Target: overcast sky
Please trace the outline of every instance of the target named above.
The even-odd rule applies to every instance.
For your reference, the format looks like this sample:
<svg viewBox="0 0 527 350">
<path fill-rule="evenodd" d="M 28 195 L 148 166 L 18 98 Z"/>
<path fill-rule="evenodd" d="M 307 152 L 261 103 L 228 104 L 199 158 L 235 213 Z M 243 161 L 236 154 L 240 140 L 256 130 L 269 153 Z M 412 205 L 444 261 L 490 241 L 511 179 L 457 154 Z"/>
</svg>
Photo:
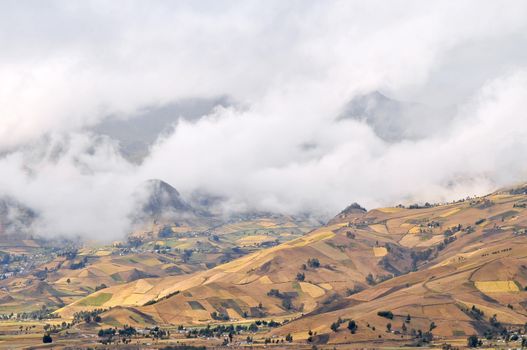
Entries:
<svg viewBox="0 0 527 350">
<path fill-rule="evenodd" d="M 2 1 L 0 14 L 0 194 L 12 196 L 41 213 L 41 232 L 52 234 L 85 234 L 91 237 L 118 237 L 127 231 L 127 216 L 133 206 L 135 189 L 147 178 L 160 178 L 174 185 L 185 197 L 198 190 L 227 198 L 225 210 L 273 210 L 292 214 L 307 211 L 328 218 L 355 200 L 368 208 L 420 201 L 445 201 L 490 191 L 505 185 L 527 180 L 527 110 L 527 1 L 150 1 L 139 1 Z M 225 95 L 231 103 L 208 110 L 200 118 L 180 119 L 169 134 L 163 132 L 140 165 L 122 158 L 117 140 L 99 137 L 89 130 L 106 118 L 129 120 L 180 101 L 191 99 L 216 100 Z M 421 106 L 406 116 L 395 112 L 388 123 L 357 118 L 340 118 L 351 100 L 376 91 L 405 105 Z M 386 141 L 378 131 L 383 127 L 402 136 Z"/>
</svg>

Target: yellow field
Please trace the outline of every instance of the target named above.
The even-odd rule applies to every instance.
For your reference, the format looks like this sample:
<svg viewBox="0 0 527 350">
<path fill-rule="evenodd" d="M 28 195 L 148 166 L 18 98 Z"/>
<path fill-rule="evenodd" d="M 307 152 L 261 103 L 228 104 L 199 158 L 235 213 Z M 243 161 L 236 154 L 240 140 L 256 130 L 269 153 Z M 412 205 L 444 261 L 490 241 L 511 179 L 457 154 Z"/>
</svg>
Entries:
<svg viewBox="0 0 527 350">
<path fill-rule="evenodd" d="M 375 209 L 377 210 L 384 213 L 396 213 L 400 212 L 404 210 L 404 208 L 390 207 L 387 207 L 383 208 Z"/>
<path fill-rule="evenodd" d="M 265 284 L 271 284 L 273 283 L 268 276 L 262 276 L 259 280 L 260 283 Z"/>
<path fill-rule="evenodd" d="M 388 254 L 388 252 L 386 248 L 384 247 L 373 247 L 373 252 L 375 257 L 382 257 Z"/>
<path fill-rule="evenodd" d="M 309 294 L 311 297 L 316 298 L 323 296 L 325 293 L 324 289 L 310 283 L 304 282 L 299 282 L 302 291 Z"/>
<path fill-rule="evenodd" d="M 153 286 L 153 285 L 148 282 L 149 281 L 142 279 L 144 280 L 138 280 L 135 285 L 134 293 L 139 293 L 143 294 L 147 292 L 154 287 Z"/>
<path fill-rule="evenodd" d="M 462 209 L 459 208 L 455 208 L 440 215 L 440 217 L 444 217 L 443 218 L 453 215 L 457 213 Z"/>
<path fill-rule="evenodd" d="M 95 253 L 96 256 L 107 256 L 111 255 L 112 252 L 109 250 L 100 250 Z"/>
<path fill-rule="evenodd" d="M 476 288 L 485 293 L 500 293 L 515 292 L 519 292 L 520 290 L 517 284 L 513 281 L 476 281 L 475 284 Z"/>
<path fill-rule="evenodd" d="M 152 267 L 152 266 L 161 265 L 162 263 L 157 259 L 153 257 L 149 257 L 151 258 L 138 259 L 139 262 L 145 265 Z"/>
<path fill-rule="evenodd" d="M 332 290 L 333 288 L 333 286 L 331 284 L 327 283 L 322 283 L 320 284 L 319 285 L 319 286 L 327 290 Z"/>
<path fill-rule="evenodd" d="M 419 226 L 415 226 L 411 228 L 408 232 L 408 233 L 413 234 L 417 234 L 421 232 L 421 228 Z"/>
</svg>

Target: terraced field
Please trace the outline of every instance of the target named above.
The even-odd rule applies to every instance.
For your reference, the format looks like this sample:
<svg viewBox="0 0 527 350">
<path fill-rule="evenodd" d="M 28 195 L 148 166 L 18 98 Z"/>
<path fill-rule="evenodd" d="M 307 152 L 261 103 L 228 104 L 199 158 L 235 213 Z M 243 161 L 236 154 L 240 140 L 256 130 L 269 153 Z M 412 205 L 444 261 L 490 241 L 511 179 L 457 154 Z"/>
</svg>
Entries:
<svg viewBox="0 0 527 350">
<path fill-rule="evenodd" d="M 207 268 L 170 275 L 160 272 L 172 268 L 187 269 L 179 260 L 154 253 L 126 256 L 99 254 L 83 269 L 74 270 L 56 280 L 56 286 L 63 286 L 62 291 L 41 287 L 56 298 L 68 299 L 63 290 L 78 291 L 77 283 L 108 281 L 108 286 L 82 298 L 77 297 L 55 313 L 68 321 L 78 312 L 106 309 L 100 316 L 99 327 L 123 327 L 127 324 L 143 327 L 159 326 L 173 329 L 182 325 L 199 329 L 209 325 L 248 325 L 255 322 L 279 321 L 279 327 L 264 327 L 249 335 L 262 345 L 268 337 L 283 339 L 291 335 L 297 348 L 315 343 L 321 346 L 376 347 L 381 341 L 384 347 L 449 343 L 460 346 L 470 334 L 488 335 L 488 344 L 505 332 L 513 335 L 527 323 L 527 210 L 521 204 L 527 200 L 527 195 L 504 190 L 494 194 L 442 205 L 408 208 L 385 208 L 367 211 L 354 204 L 323 226 L 297 238 L 289 226 L 287 240 L 269 247 L 260 246 L 272 233 L 267 229 L 280 230 L 269 222 L 241 223 L 224 225 L 217 238 L 209 240 L 211 246 L 219 247 L 231 241 L 253 246 L 254 251 L 231 261 Z M 200 238 L 190 236 L 151 241 L 159 247 L 193 247 Z M 158 273 L 157 277 L 131 277 L 136 270 L 142 273 Z M 345 326 L 354 320 L 355 330 L 351 333 Z"/>
</svg>

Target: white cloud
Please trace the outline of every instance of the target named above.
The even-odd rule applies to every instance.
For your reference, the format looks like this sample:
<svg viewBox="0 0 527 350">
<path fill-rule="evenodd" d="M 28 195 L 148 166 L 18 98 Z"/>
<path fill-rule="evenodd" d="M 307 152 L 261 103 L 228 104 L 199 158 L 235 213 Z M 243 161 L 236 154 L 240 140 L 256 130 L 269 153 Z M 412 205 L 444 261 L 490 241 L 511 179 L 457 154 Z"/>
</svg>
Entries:
<svg viewBox="0 0 527 350">
<path fill-rule="evenodd" d="M 146 178 L 163 178 L 187 194 L 199 188 L 230 197 L 229 207 L 283 210 L 293 212 L 308 210 L 330 216 L 353 200 L 371 206 L 414 200 L 442 200 L 483 192 L 525 178 L 525 168 L 516 160 L 526 150 L 521 101 L 525 98 L 527 84 L 520 60 L 494 52 L 492 61 L 482 58 L 482 47 L 492 51 L 492 43 L 510 42 L 526 48 L 526 2 L 509 2 L 507 6 L 488 1 L 469 1 L 424 3 L 419 1 L 381 2 L 206 2 L 176 3 L 136 1 L 125 8 L 109 2 L 73 3 L 60 1 L 27 5 L 7 4 L 0 12 L 0 43 L 7 53 L 0 58 L 0 150 L 23 148 L 0 159 L 0 166 L 4 179 L 0 189 L 32 205 L 43 214 L 47 232 L 95 234 L 103 237 L 126 230 L 126 215 L 131 207 L 131 192 Z M 188 97 L 230 95 L 240 106 L 221 109 L 195 123 L 180 122 L 173 135 L 159 141 L 142 166 L 130 165 L 119 157 L 111 144 L 84 134 L 78 131 L 110 115 L 127 116 L 146 106 L 163 104 Z M 356 94 L 380 89 L 403 99 L 417 98 L 433 105 L 465 105 L 455 117 L 444 115 L 445 130 L 419 140 L 385 143 L 367 125 L 353 120 L 335 121 L 345 104 Z M 463 68 L 473 62 L 470 79 L 464 80 Z M 62 157 L 48 155 L 62 143 Z M 43 145 L 34 143 L 51 134 Z"/>
</svg>

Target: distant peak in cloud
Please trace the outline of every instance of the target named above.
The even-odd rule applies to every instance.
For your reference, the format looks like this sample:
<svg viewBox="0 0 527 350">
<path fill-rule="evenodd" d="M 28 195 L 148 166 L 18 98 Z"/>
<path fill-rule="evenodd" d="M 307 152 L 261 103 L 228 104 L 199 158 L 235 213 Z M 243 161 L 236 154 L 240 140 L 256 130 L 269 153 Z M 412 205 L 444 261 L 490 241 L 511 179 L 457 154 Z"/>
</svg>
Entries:
<svg viewBox="0 0 527 350">
<path fill-rule="evenodd" d="M 347 103 L 338 119 L 350 119 L 363 121 L 373 128 L 374 132 L 382 139 L 388 142 L 398 142 L 404 140 L 416 140 L 431 136 L 446 128 L 452 120 L 455 111 L 453 107 L 440 109 L 431 107 L 424 104 L 412 102 L 403 102 L 388 97 L 378 91 L 373 92 L 356 96 Z"/>
<path fill-rule="evenodd" d="M 202 98 L 188 98 L 175 102 L 160 106 L 154 106 L 142 109 L 133 115 L 123 116 L 114 116 L 106 118 L 97 124 L 87 129 L 97 134 L 104 135 L 118 142 L 120 152 L 125 158 L 134 163 L 140 164 L 150 153 L 150 148 L 156 141 L 172 132 L 180 120 L 184 120 L 194 122 L 207 115 L 213 112 L 214 108 L 221 106 L 225 107 L 234 104 L 229 98 L 224 96 L 210 99 Z"/>
</svg>

